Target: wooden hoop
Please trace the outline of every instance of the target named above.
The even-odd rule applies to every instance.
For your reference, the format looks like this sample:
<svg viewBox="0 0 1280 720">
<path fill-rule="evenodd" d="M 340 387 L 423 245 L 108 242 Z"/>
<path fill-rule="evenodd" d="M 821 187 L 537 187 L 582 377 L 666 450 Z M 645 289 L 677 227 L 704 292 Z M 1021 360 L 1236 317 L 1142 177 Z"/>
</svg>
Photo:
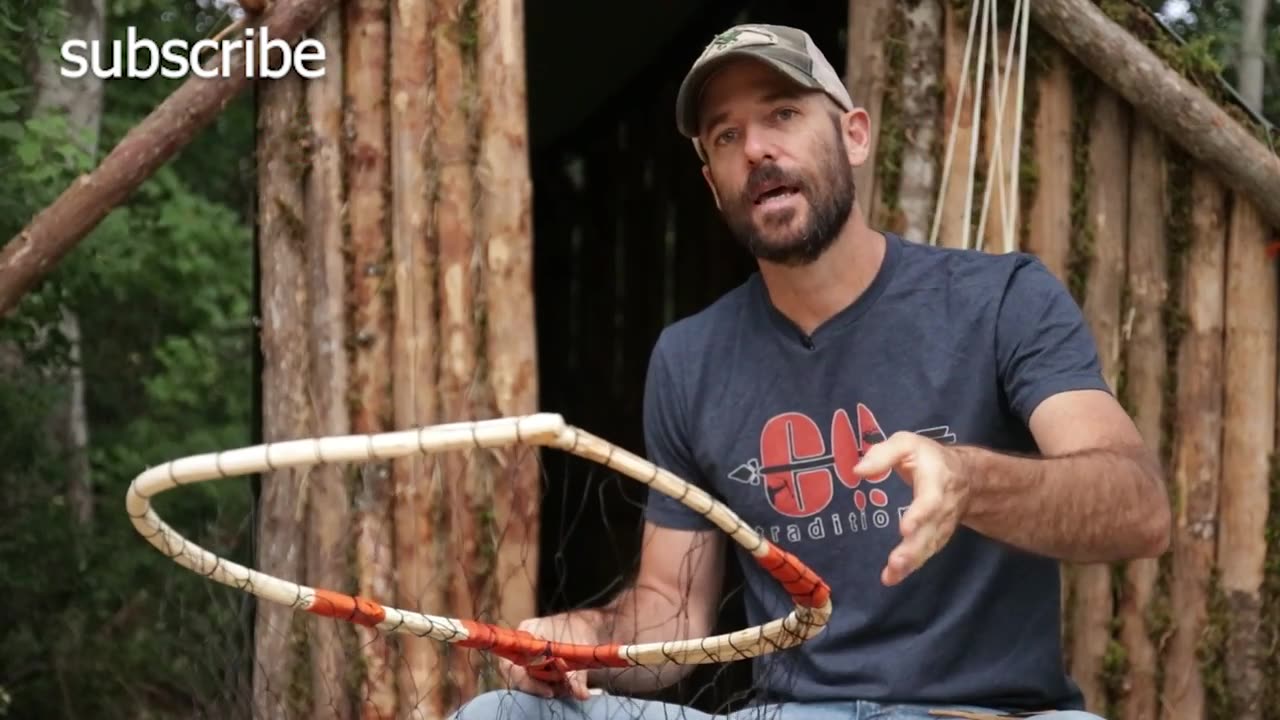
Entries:
<svg viewBox="0 0 1280 720">
<path fill-rule="evenodd" d="M 396 633 L 407 633 L 492 652 L 529 668 L 539 678 L 557 682 L 568 669 L 718 663 L 747 659 L 797 645 L 825 628 L 832 610 L 828 586 L 810 568 L 754 531 L 724 504 L 677 476 L 609 442 L 566 423 L 558 413 L 537 414 L 434 425 L 406 431 L 292 440 L 184 457 L 150 468 L 134 478 L 126 494 L 126 509 L 136 530 L 150 543 L 181 566 L 217 582 L 291 608 Z M 789 593 L 796 607 L 785 616 L 760 625 L 712 637 L 626 645 L 583 645 L 548 641 L 525 632 L 471 620 L 442 617 L 382 605 L 374 600 L 306 586 L 239 565 L 192 543 L 163 521 L 151 505 L 151 498 L 179 486 L 284 468 L 346 462 L 362 462 L 465 449 L 505 447 L 520 443 L 554 448 L 604 465 L 673 498 L 708 519 L 742 547 Z"/>
</svg>

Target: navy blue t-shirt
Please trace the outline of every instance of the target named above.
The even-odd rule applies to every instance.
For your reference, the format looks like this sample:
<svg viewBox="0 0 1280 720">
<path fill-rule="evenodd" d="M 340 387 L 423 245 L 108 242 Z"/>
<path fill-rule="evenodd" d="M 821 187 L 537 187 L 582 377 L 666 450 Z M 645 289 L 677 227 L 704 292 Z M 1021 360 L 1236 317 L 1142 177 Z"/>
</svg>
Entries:
<svg viewBox="0 0 1280 720">
<path fill-rule="evenodd" d="M 1065 287 L 1032 254 L 965 251 L 916 244 L 888 233 L 884 263 L 865 294 L 807 337 L 772 305 L 758 273 L 702 311 L 666 327 L 652 352 L 645 390 L 644 421 L 647 452 L 653 462 L 710 491 L 766 537 L 813 568 L 830 585 L 834 609 L 829 626 L 799 647 L 755 659 L 755 688 L 767 699 L 961 703 L 1008 709 L 1081 709 L 1083 698 L 1066 671 L 1060 641 L 1060 579 L 1057 561 L 1013 549 L 964 527 L 930 561 L 896 587 L 883 587 L 879 575 L 899 540 L 898 520 L 912 500 L 912 490 L 895 475 L 857 478 L 851 471 L 859 450 L 904 429 L 939 440 L 1025 454 L 1038 451 L 1027 423 L 1038 403 L 1056 392 L 1086 388 L 1110 391 L 1101 374 L 1096 346 L 1079 308 Z M 783 616 L 793 608 L 789 597 L 739 546 L 730 542 L 744 571 L 747 620 L 752 626 Z M 645 516 L 658 525 L 686 529 L 715 527 L 668 497 L 651 491 Z"/>
</svg>

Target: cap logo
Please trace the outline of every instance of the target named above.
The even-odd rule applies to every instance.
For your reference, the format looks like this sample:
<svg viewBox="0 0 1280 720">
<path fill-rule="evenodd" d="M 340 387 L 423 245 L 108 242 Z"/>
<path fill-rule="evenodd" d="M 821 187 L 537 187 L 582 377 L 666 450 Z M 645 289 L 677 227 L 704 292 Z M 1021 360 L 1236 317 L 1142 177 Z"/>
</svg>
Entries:
<svg viewBox="0 0 1280 720">
<path fill-rule="evenodd" d="M 736 48 L 747 46 L 776 45 L 779 41 L 776 35 L 768 30 L 752 27 L 736 27 L 721 33 L 714 38 L 704 51 L 701 59 L 706 59 Z"/>
</svg>

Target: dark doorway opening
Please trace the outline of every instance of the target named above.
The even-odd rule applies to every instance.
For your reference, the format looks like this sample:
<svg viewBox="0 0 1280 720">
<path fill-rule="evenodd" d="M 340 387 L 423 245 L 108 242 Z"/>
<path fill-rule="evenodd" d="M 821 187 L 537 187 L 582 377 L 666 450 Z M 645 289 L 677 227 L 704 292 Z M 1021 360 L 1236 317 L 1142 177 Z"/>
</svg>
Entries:
<svg viewBox="0 0 1280 720">
<path fill-rule="evenodd" d="M 679 23 L 653 21 L 662 32 L 640 25 L 574 26 L 575 4 L 556 0 L 557 22 L 537 20 L 538 2 L 529 6 L 529 98 L 533 146 L 535 275 L 542 410 L 563 413 L 567 420 L 634 452 L 644 454 L 641 419 L 643 385 L 650 351 L 663 326 L 701 309 L 746 278 L 755 268 L 753 260 L 730 238 L 710 196 L 691 145 L 674 130 L 674 95 L 685 70 L 715 33 L 739 21 L 782 23 L 804 28 L 838 68 L 844 65 L 847 3 L 793 2 L 692 3 Z M 548 453 L 542 509 L 539 609 L 543 614 L 607 601 L 635 570 L 645 494 L 643 485 L 612 475 L 599 466 Z M 748 663 L 700 667 L 685 681 L 660 696 L 710 711 L 726 712 L 749 698 L 751 677 Z M 652 59 L 616 84 L 583 80 L 583 96 L 574 98 L 575 73 L 564 71 L 564 60 L 538 59 L 568 52 L 580 63 L 615 63 L 602 36 L 648 37 L 648 44 L 622 43 Z M 730 563 L 718 632 L 745 627 L 739 589 L 741 576 Z"/>
</svg>

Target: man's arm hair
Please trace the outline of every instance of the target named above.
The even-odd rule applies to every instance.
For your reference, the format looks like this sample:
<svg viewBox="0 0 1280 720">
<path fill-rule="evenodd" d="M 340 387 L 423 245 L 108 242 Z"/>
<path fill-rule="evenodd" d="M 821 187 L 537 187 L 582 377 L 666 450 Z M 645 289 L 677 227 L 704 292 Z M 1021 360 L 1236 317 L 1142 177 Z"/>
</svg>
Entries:
<svg viewBox="0 0 1280 720">
<path fill-rule="evenodd" d="M 723 578 L 726 536 L 719 530 L 677 530 L 646 522 L 638 572 L 633 582 L 603 607 L 580 611 L 600 630 L 600 642 L 626 644 L 670 641 L 704 637 L 711 633 L 716 622 Z M 608 685 L 624 692 L 646 692 L 662 688 L 680 680 L 693 667 L 671 663 L 660 667 L 592 670 L 590 676 L 594 684 Z"/>
<path fill-rule="evenodd" d="M 1111 396 L 1094 390 L 1058 394 L 1045 401 L 1032 415 L 1031 428 L 1042 451 L 1041 457 L 1021 457 L 968 446 L 954 447 L 970 489 L 962 523 L 988 536 L 1024 550 L 1071 562 L 1108 562 L 1161 555 L 1170 544 L 1171 512 L 1159 460 L 1143 441 L 1127 414 Z"/>
</svg>

